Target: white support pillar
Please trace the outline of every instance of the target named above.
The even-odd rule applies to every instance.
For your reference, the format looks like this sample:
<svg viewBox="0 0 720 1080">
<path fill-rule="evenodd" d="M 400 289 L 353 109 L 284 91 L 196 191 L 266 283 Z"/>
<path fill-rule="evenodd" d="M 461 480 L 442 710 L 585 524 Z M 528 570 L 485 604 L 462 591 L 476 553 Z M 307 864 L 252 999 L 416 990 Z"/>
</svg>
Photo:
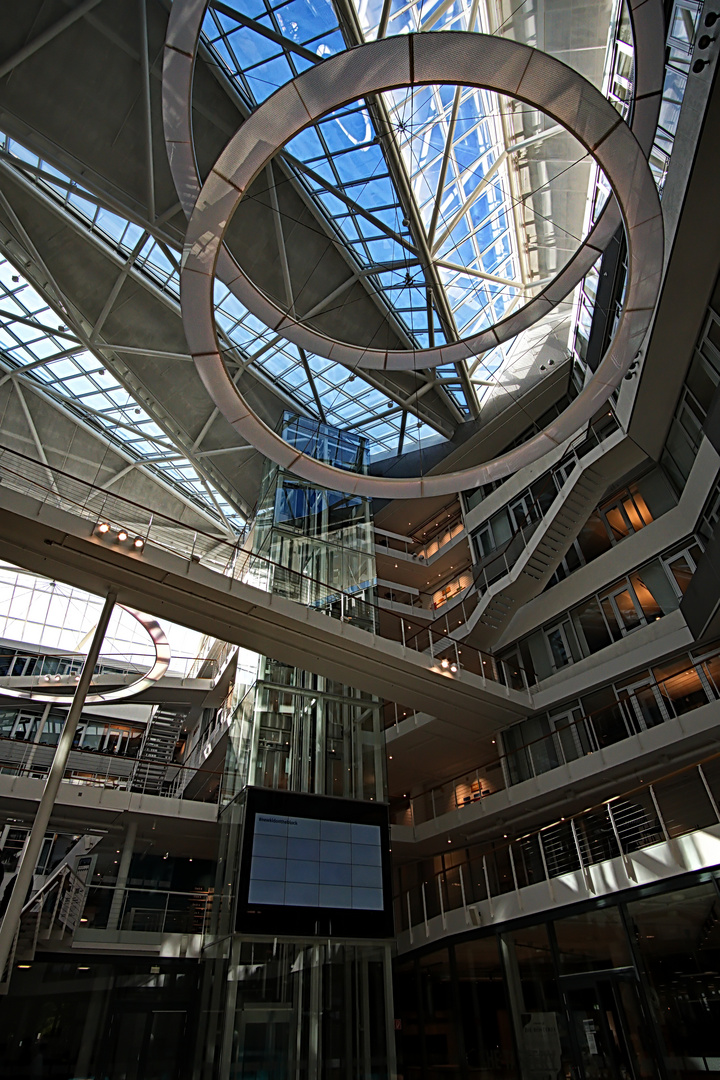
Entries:
<svg viewBox="0 0 720 1080">
<path fill-rule="evenodd" d="M 135 846 L 137 831 L 137 823 L 134 819 L 128 823 L 115 886 L 110 907 L 107 924 L 107 930 L 118 930 L 122 905 Z"/>
<path fill-rule="evenodd" d="M 34 872 L 67 763 L 75 734 L 116 599 L 115 592 L 109 592 L 105 601 L 53 759 L 30 833 L 29 839 L 20 862 L 12 893 L 0 929 L 0 979 L 6 966 L 13 944 L 28 890 L 31 886 Z"/>
</svg>

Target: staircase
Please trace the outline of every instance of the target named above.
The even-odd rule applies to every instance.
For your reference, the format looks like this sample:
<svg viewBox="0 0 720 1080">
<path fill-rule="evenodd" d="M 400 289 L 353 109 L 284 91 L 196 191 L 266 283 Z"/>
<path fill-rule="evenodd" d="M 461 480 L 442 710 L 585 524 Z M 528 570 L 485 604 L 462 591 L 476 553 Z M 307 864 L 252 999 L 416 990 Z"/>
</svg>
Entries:
<svg viewBox="0 0 720 1080">
<path fill-rule="evenodd" d="M 466 641 L 478 648 L 485 649 L 498 640 L 518 608 L 541 593 L 605 492 L 609 478 L 595 466 L 583 466 L 578 464 L 558 494 L 548 512 L 532 534 L 506 575 L 490 585 L 474 611 Z"/>
<path fill-rule="evenodd" d="M 134 770 L 130 786 L 130 790 L 150 794 L 160 795 L 166 778 L 168 767 L 172 762 L 183 719 L 182 714 L 160 707 L 155 714 L 147 728 L 141 745 L 139 759 Z"/>
<path fill-rule="evenodd" d="M 24 906 L 22 910 L 12 949 L 4 972 L 0 973 L 0 996 L 8 993 L 13 968 L 16 963 L 30 963 L 34 960 L 39 940 L 52 943 L 53 950 L 61 947 L 66 934 L 73 935 L 79 924 L 85 902 L 89 881 L 86 875 L 79 876 L 67 863 L 62 863 L 52 873 Z"/>
<path fill-rule="evenodd" d="M 579 460 L 543 517 L 515 534 L 505 549 L 492 559 L 501 564 L 501 572 L 483 588 L 483 573 L 476 577 L 478 601 L 464 625 L 454 628 L 452 636 L 433 636 L 433 654 L 441 654 L 443 650 L 454 647 L 459 640 L 480 650 L 490 649 L 501 637 L 518 609 L 541 593 L 617 473 L 617 458 L 623 459 L 622 433 L 614 433 L 595 453 Z"/>
</svg>

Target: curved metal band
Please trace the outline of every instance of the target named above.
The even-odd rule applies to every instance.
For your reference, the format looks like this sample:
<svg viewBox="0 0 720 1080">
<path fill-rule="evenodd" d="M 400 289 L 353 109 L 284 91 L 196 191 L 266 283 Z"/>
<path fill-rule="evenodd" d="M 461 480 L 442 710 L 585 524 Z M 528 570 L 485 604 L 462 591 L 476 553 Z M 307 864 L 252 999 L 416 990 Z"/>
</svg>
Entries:
<svg viewBox="0 0 720 1080">
<path fill-rule="evenodd" d="M 573 434 L 594 415 L 622 379 L 645 336 L 659 291 L 663 254 L 663 223 L 656 185 L 638 142 L 610 103 L 593 86 L 562 63 L 538 51 L 512 41 L 478 34 L 441 32 L 382 39 L 336 55 L 284 85 L 248 118 L 223 151 L 202 188 L 188 226 L 181 275 L 181 306 L 189 348 L 205 386 L 225 418 L 263 454 L 311 483 L 351 493 L 391 498 L 412 498 L 453 493 L 504 476 L 534 461 Z M 485 88 L 516 97 L 545 112 L 567 128 L 600 164 L 615 194 L 624 220 L 628 246 L 628 270 L 625 301 L 613 341 L 591 380 L 569 407 L 541 433 L 499 458 L 463 471 L 406 479 L 391 479 L 348 473 L 308 457 L 286 443 L 253 412 L 228 375 L 219 351 L 213 315 L 213 286 L 217 262 L 232 214 L 253 180 L 284 143 L 323 114 L 357 98 L 393 87 L 453 82 Z M 561 275 L 543 294 L 547 312 L 564 297 L 566 288 Z M 516 332 L 520 315 L 508 320 Z"/>
<path fill-rule="evenodd" d="M 148 633 L 153 643 L 155 654 L 153 665 L 147 673 L 132 683 L 114 690 L 93 692 L 87 695 L 85 702 L 88 705 L 120 701 L 136 695 L 158 681 L 167 671 L 171 657 L 170 645 L 161 627 L 155 618 L 131 608 L 118 604 L 117 606 L 134 617 Z M 22 690 L 6 687 L 0 684 L 0 696 L 23 699 L 29 701 L 62 705 L 70 702 L 59 695 L 38 693 L 34 689 Z"/>
<path fill-rule="evenodd" d="M 220 252 L 216 274 L 253 314 L 299 347 L 357 369 L 416 370 L 459 361 L 482 354 L 530 327 L 547 313 L 549 292 L 556 298 L 559 289 L 563 289 L 563 299 L 576 287 L 608 244 L 622 220 L 616 202 L 610 199 L 593 228 L 555 280 L 514 314 L 475 335 L 447 345 L 419 350 L 387 350 L 373 349 L 336 341 L 283 311 L 248 278 L 226 248 Z M 164 51 L 163 84 L 163 120 L 170 167 L 183 209 L 189 218 L 201 188 L 194 152 L 191 111 L 193 73 L 201 27 L 209 0 L 173 0 Z M 664 71 L 664 25 L 661 0 L 630 0 L 629 7 L 635 44 L 635 98 L 632 129 L 646 154 L 652 144 L 660 108 Z"/>
</svg>

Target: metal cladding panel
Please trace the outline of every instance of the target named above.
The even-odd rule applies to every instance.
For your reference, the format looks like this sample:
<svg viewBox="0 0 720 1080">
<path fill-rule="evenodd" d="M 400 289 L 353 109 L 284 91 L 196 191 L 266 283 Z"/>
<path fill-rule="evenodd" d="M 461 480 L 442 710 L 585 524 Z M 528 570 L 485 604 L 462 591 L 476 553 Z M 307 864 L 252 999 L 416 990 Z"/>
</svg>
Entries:
<svg viewBox="0 0 720 1080">
<path fill-rule="evenodd" d="M 354 493 L 400 498 L 445 494 L 479 484 L 535 461 L 552 445 L 563 441 L 586 423 L 618 384 L 644 337 L 658 292 L 663 253 L 662 220 L 656 188 L 640 146 L 617 112 L 594 87 L 557 60 L 512 42 L 473 34 L 414 35 L 411 42 L 385 39 L 335 57 L 297 77 L 262 104 L 229 143 L 202 189 L 189 225 L 182 274 L 183 317 L 191 347 L 209 392 L 227 419 L 263 454 L 314 484 Z M 217 351 L 212 308 L 212 280 L 216 255 L 230 219 L 249 183 L 283 143 L 310 122 L 309 109 L 325 111 L 344 101 L 382 89 L 372 80 L 402 77 L 389 74 L 406 53 L 412 57 L 409 79 L 448 82 L 457 76 L 457 68 L 471 56 L 476 60 L 475 75 L 458 77 L 502 92 L 514 90 L 515 73 L 501 66 L 514 52 L 524 67 L 516 93 L 556 118 L 596 154 L 620 203 L 628 236 L 630 256 L 626 299 L 613 342 L 595 375 L 569 408 L 540 435 L 495 460 L 462 472 L 398 480 L 352 475 L 298 453 L 255 416 L 230 379 Z M 569 275 L 567 267 L 556 289 L 551 285 L 530 305 L 502 323 L 504 341 L 529 325 L 529 310 L 546 315 L 560 299 Z M 284 322 L 285 335 L 292 327 L 286 316 L 240 273 L 233 289 L 252 311 L 272 309 L 271 326 Z M 352 348 L 317 335 L 350 365 Z M 405 367 L 427 366 L 427 353 L 408 350 Z M 323 92 L 306 106 L 299 92 L 308 87 Z M 353 347 L 359 364 L 367 349 Z M 397 354 L 388 353 L 385 360 L 388 370 Z M 473 338 L 456 347 L 472 350 Z M 351 93 L 352 73 L 358 79 Z"/>
<path fill-rule="evenodd" d="M 580 78 L 569 68 L 543 53 L 534 52 L 519 86 L 517 95 L 555 118 L 589 149 L 593 151 L 615 126 L 623 121 L 614 108 L 591 84 Z"/>
<path fill-rule="evenodd" d="M 304 72 L 297 80 L 298 91 L 310 116 L 315 119 L 347 102 L 353 101 L 384 88 L 406 86 L 411 83 L 410 48 L 408 35 L 401 35 L 353 48 L 329 58 L 319 65 Z"/>
<path fill-rule="evenodd" d="M 482 49 L 477 48 L 477 35 L 464 32 L 445 31 L 413 34 L 411 38 L 413 46 L 413 63 L 412 84 L 439 84 L 451 82 L 473 86 L 489 86 L 501 93 L 515 95 L 533 53 L 532 48 L 507 39 L 486 35 L 482 35 Z"/>
</svg>

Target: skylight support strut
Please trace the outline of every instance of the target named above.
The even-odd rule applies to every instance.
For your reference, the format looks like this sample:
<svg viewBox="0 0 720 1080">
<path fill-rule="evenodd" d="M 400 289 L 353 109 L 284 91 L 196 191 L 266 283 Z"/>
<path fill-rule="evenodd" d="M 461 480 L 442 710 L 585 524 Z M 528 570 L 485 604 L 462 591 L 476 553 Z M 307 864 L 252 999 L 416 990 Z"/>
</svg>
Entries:
<svg viewBox="0 0 720 1080">
<path fill-rule="evenodd" d="M 140 50 L 145 143 L 146 187 L 147 193 L 146 198 L 147 214 L 150 222 L 154 223 L 156 215 L 155 208 L 155 193 L 153 143 L 152 110 L 148 37 L 146 0 L 138 0 L 139 8 L 140 36 Z"/>
<path fill-rule="evenodd" d="M 0 65 L 0 78 L 13 71 L 16 67 L 52 41 L 68 28 L 99 4 L 101 0 L 84 0 L 78 6 L 74 8 L 52 25 L 20 49 L 12 56 Z"/>
<path fill-rule="evenodd" d="M 403 210 L 406 215 L 410 232 L 413 238 L 427 286 L 431 288 L 435 308 L 448 341 L 457 341 L 459 337 L 451 307 L 433 260 L 418 207 L 402 156 L 396 143 L 391 120 L 381 95 L 374 95 L 367 99 L 367 105 L 380 139 L 380 143 Z M 332 0 L 338 20 L 349 47 L 364 44 L 364 36 L 355 10 L 350 0 Z M 455 365 L 467 405 L 473 418 L 479 416 L 477 397 L 469 381 L 465 363 Z"/>
</svg>

